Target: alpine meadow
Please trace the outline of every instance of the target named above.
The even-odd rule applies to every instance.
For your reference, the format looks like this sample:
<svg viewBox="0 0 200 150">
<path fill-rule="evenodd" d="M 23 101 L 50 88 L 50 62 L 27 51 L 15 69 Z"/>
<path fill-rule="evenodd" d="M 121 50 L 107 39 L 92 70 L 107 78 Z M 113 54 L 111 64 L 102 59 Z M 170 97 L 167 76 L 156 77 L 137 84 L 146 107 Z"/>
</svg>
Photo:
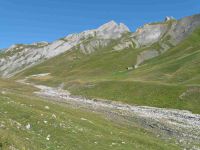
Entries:
<svg viewBox="0 0 200 150">
<path fill-rule="evenodd" d="M 200 14 L 178 18 L 166 17 L 163 21 L 148 23 L 140 27 L 135 31 L 131 31 L 127 25 L 113 21 L 106 23 L 95 29 L 91 29 L 78 33 L 71 34 L 51 42 L 42 41 L 29 44 L 15 44 L 0 51 L 0 150 L 98 150 L 174 150 L 183 149 L 200 150 Z"/>
</svg>

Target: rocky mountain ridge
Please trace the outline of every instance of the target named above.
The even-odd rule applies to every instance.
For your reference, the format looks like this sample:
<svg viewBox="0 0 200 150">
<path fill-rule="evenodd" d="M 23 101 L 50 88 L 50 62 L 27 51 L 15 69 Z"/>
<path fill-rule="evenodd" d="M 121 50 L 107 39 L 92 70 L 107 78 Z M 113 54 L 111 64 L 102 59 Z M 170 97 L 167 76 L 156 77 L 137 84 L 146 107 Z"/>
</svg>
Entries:
<svg viewBox="0 0 200 150">
<path fill-rule="evenodd" d="M 29 44 L 31 45 L 25 45 L 21 44 L 13 45 L 7 49 L 5 51 L 3 55 L 1 56 L 0 61 L 0 72 L 1 76 L 5 77 L 9 77 L 22 70 L 39 63 L 47 59 L 51 58 L 69 50 L 76 46 L 82 42 L 91 38 L 96 38 L 99 40 L 93 44 L 98 44 L 102 45 L 102 42 L 105 46 L 105 43 L 100 41 L 106 41 L 106 40 L 110 41 L 114 39 L 120 38 L 123 34 L 131 31 L 124 24 L 120 23 L 119 25 L 113 21 L 111 21 L 101 26 L 97 29 L 93 30 L 89 30 L 82 32 L 78 34 L 71 34 L 63 38 L 58 40 L 51 43 L 44 42 Z M 80 50 L 84 52 L 84 47 Z"/>
<path fill-rule="evenodd" d="M 65 37 L 55 41 L 51 43 L 45 42 L 34 43 L 29 45 L 20 44 L 11 46 L 3 52 L 0 56 L 0 75 L 3 77 L 10 77 L 23 70 L 27 68 L 40 63 L 46 60 L 54 57 L 65 52 L 73 49 L 74 48 L 85 54 L 89 54 L 99 49 L 105 48 L 112 45 L 112 50 L 121 50 L 129 48 L 136 49 L 146 47 L 148 48 L 137 55 L 137 62 L 135 62 L 135 69 L 140 65 L 146 60 L 153 58 L 161 54 L 169 49 L 173 46 L 176 45 L 186 38 L 190 33 L 200 25 L 200 15 L 195 15 L 176 20 L 172 17 L 166 17 L 165 22 L 147 24 L 137 29 L 136 32 L 131 32 L 127 26 L 122 23 L 118 24 L 112 20 L 96 29 L 84 31 L 84 32 L 69 35 Z M 158 48 L 156 49 L 150 46 L 156 43 L 158 44 Z M 113 41 L 115 41 L 116 45 L 113 45 Z"/>
</svg>

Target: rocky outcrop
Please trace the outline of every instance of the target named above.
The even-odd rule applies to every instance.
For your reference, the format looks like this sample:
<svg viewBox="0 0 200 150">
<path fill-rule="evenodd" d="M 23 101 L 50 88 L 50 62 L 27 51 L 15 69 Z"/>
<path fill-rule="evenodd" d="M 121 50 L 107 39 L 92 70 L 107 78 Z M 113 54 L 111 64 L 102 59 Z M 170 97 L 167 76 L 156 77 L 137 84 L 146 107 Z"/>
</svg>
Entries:
<svg viewBox="0 0 200 150">
<path fill-rule="evenodd" d="M 129 28 L 125 25 L 122 23 L 119 24 L 119 26 L 116 22 L 112 21 L 111 21 L 98 28 L 98 29 L 93 32 L 95 32 L 94 35 L 96 35 L 94 39 L 87 40 L 81 43 L 79 47 L 78 47 L 80 51 L 84 53 L 85 54 L 89 54 L 99 49 L 107 47 L 110 43 L 111 45 L 112 40 L 115 40 L 121 38 L 123 34 L 130 32 Z"/>
<path fill-rule="evenodd" d="M 139 66 L 140 65 L 144 62 L 148 60 L 156 57 L 162 54 L 163 53 L 164 53 L 171 48 L 168 44 L 161 42 L 158 43 L 160 47 L 159 49 L 151 50 L 146 50 L 142 52 L 137 56 L 137 60 L 135 65 L 135 69 L 137 69 Z"/>
<path fill-rule="evenodd" d="M 145 61 L 153 58 L 158 56 L 159 54 L 160 53 L 156 50 L 148 50 L 141 52 L 137 57 L 137 61 L 135 65 L 135 68 L 138 68 L 139 65 Z"/>
<path fill-rule="evenodd" d="M 167 31 L 168 29 L 168 24 L 162 23 L 164 24 L 147 24 L 143 27 L 138 29 L 137 30 L 136 32 L 132 34 L 132 38 L 136 40 L 140 47 L 153 44 L 153 43 L 158 42 Z"/>
<path fill-rule="evenodd" d="M 200 15 L 196 15 L 192 16 L 186 17 L 175 22 L 173 24 L 171 28 L 166 36 L 170 36 L 170 42 L 174 44 L 175 45 L 177 44 L 183 40 L 188 37 L 188 35 L 192 33 L 196 28 L 200 26 Z"/>
<path fill-rule="evenodd" d="M 126 41 L 122 42 L 113 47 L 113 50 L 120 51 L 118 50 L 123 50 L 129 48 L 134 48 L 134 46 L 135 46 L 133 41 Z"/>
<path fill-rule="evenodd" d="M 38 43 L 26 44 L 16 44 L 12 45 L 7 49 L 5 49 L 5 52 L 11 53 L 12 52 L 18 52 L 24 50 L 26 48 L 39 48 L 47 46 L 49 43 L 47 42 L 36 42 Z"/>
<path fill-rule="evenodd" d="M 123 49 L 132 48 L 138 48 L 138 45 L 136 44 L 137 42 L 132 38 L 131 38 L 129 34 L 127 35 L 126 35 L 117 42 L 117 43 L 113 48 L 114 51 L 125 50 Z"/>
<path fill-rule="evenodd" d="M 91 40 L 90 40 L 86 42 L 81 43 L 79 47 L 78 45 L 78 48 L 81 52 L 85 54 L 89 54 L 93 52 L 98 50 L 99 49 L 106 47 L 110 44 L 112 40 L 106 39 L 93 39 Z"/>
<path fill-rule="evenodd" d="M 134 33 L 133 33 L 132 37 L 138 42 L 140 46 L 143 46 L 150 45 L 159 41 L 164 38 L 169 37 L 169 42 L 175 45 L 179 43 L 186 38 L 190 34 L 198 27 L 200 26 L 200 15 L 196 15 L 187 17 L 184 18 L 179 20 L 175 20 L 175 18 L 171 17 L 166 17 L 165 22 L 149 24 L 147 24 L 140 28 Z"/>
<path fill-rule="evenodd" d="M 125 25 L 122 23 L 119 24 L 119 26 L 116 22 L 112 21 L 110 22 L 109 22 L 100 27 L 96 30 L 95 31 L 96 35 L 98 38 L 107 39 L 116 39 L 121 37 L 122 35 L 123 34 L 127 32 L 130 32 L 129 28 Z"/>
<path fill-rule="evenodd" d="M 158 50 L 161 54 L 167 51 L 171 47 L 165 42 L 170 43 L 170 44 L 175 46 L 189 36 L 196 28 L 200 26 L 200 15 L 195 15 L 193 16 L 185 17 L 185 18 L 178 20 L 176 20 L 172 17 L 166 17 L 165 22 L 161 23 L 152 24 L 148 24 L 143 27 L 138 29 L 134 34 L 133 32 L 133 38 L 139 43 L 140 47 L 148 45 L 148 46 L 157 42 L 160 46 L 160 49 L 157 49 L 157 51 L 147 50 L 143 52 L 138 55 L 136 65 L 135 63 L 135 68 L 136 68 L 145 61 L 155 57 L 159 55 Z"/>
</svg>

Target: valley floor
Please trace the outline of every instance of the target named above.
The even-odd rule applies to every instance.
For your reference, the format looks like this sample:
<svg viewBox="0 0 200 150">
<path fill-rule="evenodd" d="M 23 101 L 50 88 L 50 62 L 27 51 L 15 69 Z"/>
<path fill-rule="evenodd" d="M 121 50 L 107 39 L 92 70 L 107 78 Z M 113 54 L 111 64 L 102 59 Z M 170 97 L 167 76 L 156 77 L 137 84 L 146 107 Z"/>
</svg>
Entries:
<svg viewBox="0 0 200 150">
<path fill-rule="evenodd" d="M 121 103 L 108 100 L 88 99 L 71 95 L 69 92 L 60 88 L 54 88 L 42 85 L 38 85 L 31 83 L 27 82 L 26 79 L 18 81 L 19 82 L 27 85 L 36 87 L 40 91 L 33 92 L 36 94 L 45 98 L 72 106 L 74 108 L 79 108 L 102 114 L 111 120 L 120 123 L 122 122 L 129 125 L 136 124 L 140 126 L 144 129 L 149 130 L 159 137 L 167 140 L 174 139 L 176 144 L 188 148 L 196 148 L 199 146 L 200 136 L 200 115 L 196 114 L 192 114 L 191 112 L 187 111 L 171 109 L 165 109 L 152 107 L 140 106 L 135 106 Z"/>
<path fill-rule="evenodd" d="M 116 114 L 119 112 L 111 109 L 107 112 L 101 113 L 100 109 L 95 110 L 93 109 L 86 109 L 80 105 L 75 107 L 71 105 L 53 101 L 52 97 L 41 98 L 32 93 L 39 92 L 37 89 L 29 85 L 25 85 L 7 81 L 0 81 L 0 149 L 7 150 L 24 150 L 29 149 L 36 150 L 43 149 L 53 150 L 58 149 L 62 150 L 69 149 L 75 150 L 105 149 L 126 150 L 131 149 L 163 149 L 176 150 L 181 148 L 181 144 L 175 143 L 174 139 L 169 140 L 161 138 L 150 130 L 142 128 L 137 122 L 130 118 L 128 119 L 123 116 Z M 43 86 L 36 86 L 38 87 L 47 88 Z"/>
</svg>

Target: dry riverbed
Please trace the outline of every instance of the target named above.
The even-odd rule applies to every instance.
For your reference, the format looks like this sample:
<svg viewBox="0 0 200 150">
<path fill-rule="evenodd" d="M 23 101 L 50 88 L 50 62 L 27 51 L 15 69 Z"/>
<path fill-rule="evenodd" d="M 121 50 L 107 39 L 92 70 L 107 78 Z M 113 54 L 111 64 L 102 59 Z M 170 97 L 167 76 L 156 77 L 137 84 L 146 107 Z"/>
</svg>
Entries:
<svg viewBox="0 0 200 150">
<path fill-rule="evenodd" d="M 28 83 L 26 79 L 18 81 L 18 82 L 36 87 L 40 90 L 34 93 L 47 99 L 69 104 L 70 106 L 87 109 L 93 111 L 104 114 L 110 119 L 114 121 L 117 121 L 130 124 L 136 124 L 155 133 L 155 134 L 161 138 L 169 140 L 171 139 L 176 141 L 177 144 L 182 145 L 184 149 L 200 149 L 200 114 L 192 114 L 191 112 L 187 111 L 180 110 L 159 108 L 143 106 L 135 106 L 107 100 L 87 99 L 83 97 L 75 96 L 72 95 L 67 91 L 60 88 L 55 88 L 49 87 L 42 85 L 36 85 L 32 83 Z"/>
</svg>

